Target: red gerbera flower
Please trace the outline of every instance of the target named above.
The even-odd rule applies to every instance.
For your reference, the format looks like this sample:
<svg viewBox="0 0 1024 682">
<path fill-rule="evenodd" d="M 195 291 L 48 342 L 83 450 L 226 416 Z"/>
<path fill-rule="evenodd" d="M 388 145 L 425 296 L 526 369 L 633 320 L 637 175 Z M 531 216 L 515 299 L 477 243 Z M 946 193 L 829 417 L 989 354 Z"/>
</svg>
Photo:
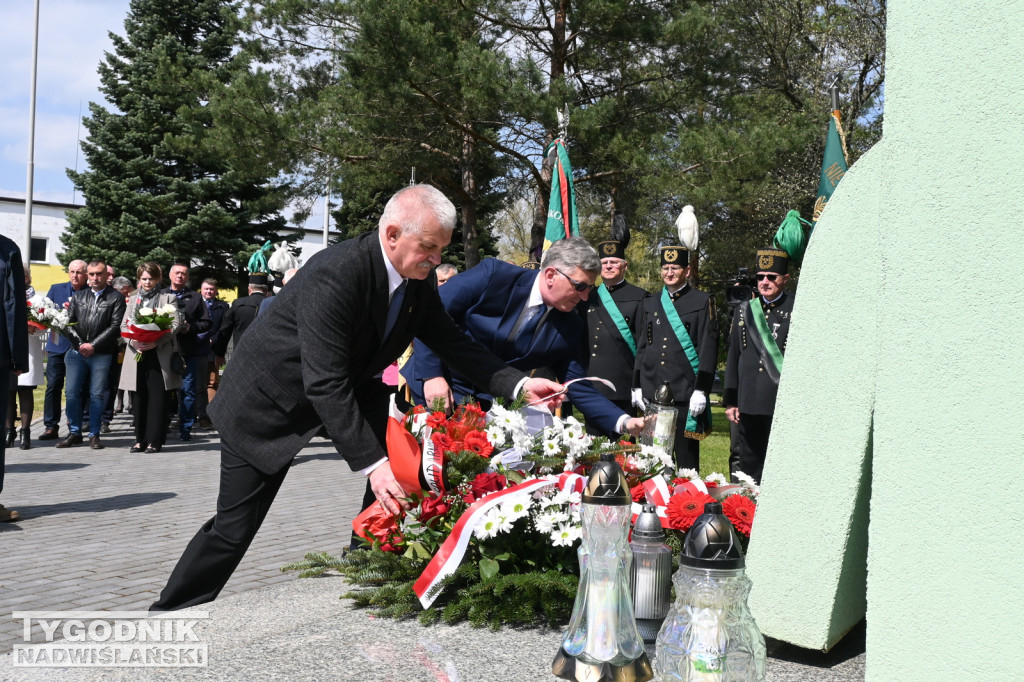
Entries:
<svg viewBox="0 0 1024 682">
<path fill-rule="evenodd" d="M 477 429 L 466 434 L 464 440 L 464 444 L 465 448 L 474 452 L 482 457 L 490 457 L 493 451 L 493 447 L 489 442 L 485 433 Z"/>
<path fill-rule="evenodd" d="M 426 425 L 432 429 L 437 429 L 445 425 L 446 418 L 444 412 L 436 411 L 426 418 Z"/>
<path fill-rule="evenodd" d="M 447 453 L 453 452 L 455 443 L 447 434 L 439 432 L 435 432 L 431 434 L 431 439 L 436 449 L 442 452 Z"/>
<path fill-rule="evenodd" d="M 731 522 L 738 532 L 744 536 L 749 538 L 756 507 L 755 502 L 746 496 L 741 494 L 733 494 L 726 497 L 723 503 L 723 512 Z"/>
<path fill-rule="evenodd" d="M 666 509 L 667 518 L 669 527 L 681 531 L 687 531 L 704 511 L 704 504 L 715 501 L 712 497 L 702 491 L 687 491 L 672 496 Z"/>
</svg>

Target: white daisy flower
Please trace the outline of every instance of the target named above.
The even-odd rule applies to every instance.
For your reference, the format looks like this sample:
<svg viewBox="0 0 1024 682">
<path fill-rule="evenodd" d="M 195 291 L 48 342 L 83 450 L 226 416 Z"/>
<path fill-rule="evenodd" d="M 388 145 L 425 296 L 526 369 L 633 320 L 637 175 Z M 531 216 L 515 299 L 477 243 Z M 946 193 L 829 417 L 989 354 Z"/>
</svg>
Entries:
<svg viewBox="0 0 1024 682">
<path fill-rule="evenodd" d="M 525 494 L 520 495 L 516 495 L 504 502 L 501 506 L 501 515 L 507 518 L 512 522 L 529 515 L 532 504 L 531 498 Z"/>
<path fill-rule="evenodd" d="M 485 514 L 478 522 L 474 530 L 476 537 L 482 540 L 485 540 L 496 536 L 499 531 L 499 516 L 496 509 L 492 509 Z"/>
<path fill-rule="evenodd" d="M 575 541 L 581 537 L 581 532 L 579 528 L 566 524 L 560 524 L 557 529 L 551 532 L 549 537 L 554 546 L 563 546 L 570 547 Z"/>
</svg>

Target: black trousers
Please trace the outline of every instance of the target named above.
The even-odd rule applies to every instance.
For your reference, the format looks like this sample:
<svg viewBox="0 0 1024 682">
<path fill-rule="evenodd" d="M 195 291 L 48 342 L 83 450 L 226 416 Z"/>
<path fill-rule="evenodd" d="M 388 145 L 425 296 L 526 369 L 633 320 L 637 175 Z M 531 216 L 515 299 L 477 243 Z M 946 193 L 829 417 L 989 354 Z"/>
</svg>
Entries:
<svg viewBox="0 0 1024 682">
<path fill-rule="evenodd" d="M 239 564 L 263 522 L 291 465 L 273 474 L 263 473 L 237 455 L 230 445 L 229 438 L 223 437 L 221 443 L 221 472 L 216 515 L 204 524 L 189 543 L 171 574 L 158 600 L 150 608 L 151 612 L 176 610 L 213 601 L 224 587 Z M 366 416 L 380 442 L 385 443 L 389 392 L 383 383 L 376 381 L 357 387 L 357 400 L 361 413 Z M 367 481 L 367 497 L 372 495 Z"/>
<path fill-rule="evenodd" d="M 166 394 L 163 377 L 156 349 L 143 353 L 136 369 L 137 373 L 134 404 L 135 438 L 137 443 L 157 447 L 162 446 L 166 440 L 167 433 Z"/>
<path fill-rule="evenodd" d="M 750 476 L 760 485 L 771 428 L 773 416 L 741 413 L 739 424 L 732 424 L 730 450 L 730 475 L 738 470 Z"/>
<path fill-rule="evenodd" d="M 693 469 L 699 472 L 699 461 L 700 441 L 692 438 L 687 438 L 684 436 L 687 405 L 679 405 L 680 409 L 676 432 L 674 450 L 677 469 L 682 469 L 686 468 Z"/>
<path fill-rule="evenodd" d="M 285 467 L 275 474 L 264 474 L 232 452 L 226 443 L 222 443 L 220 488 L 216 515 L 203 525 L 187 546 L 172 573 L 158 600 L 151 606 L 150 611 L 165 611 L 176 610 L 213 601 L 224 587 L 242 559 L 266 516 L 289 468 Z"/>
</svg>

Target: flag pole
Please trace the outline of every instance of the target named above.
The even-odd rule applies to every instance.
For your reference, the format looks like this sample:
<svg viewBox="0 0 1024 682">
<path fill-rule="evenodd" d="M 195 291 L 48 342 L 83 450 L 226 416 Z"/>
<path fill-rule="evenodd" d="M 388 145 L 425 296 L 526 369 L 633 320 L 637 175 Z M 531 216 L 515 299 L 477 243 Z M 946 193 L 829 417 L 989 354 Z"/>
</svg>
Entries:
<svg viewBox="0 0 1024 682">
<path fill-rule="evenodd" d="M 40 0 L 35 0 L 34 29 L 31 75 L 28 151 L 25 210 L 25 227 L 22 242 L 22 256 L 26 272 L 30 272 L 31 256 L 31 231 L 32 225 L 34 182 L 34 149 L 36 106 L 37 65 L 38 61 L 38 37 L 40 6 Z"/>
</svg>

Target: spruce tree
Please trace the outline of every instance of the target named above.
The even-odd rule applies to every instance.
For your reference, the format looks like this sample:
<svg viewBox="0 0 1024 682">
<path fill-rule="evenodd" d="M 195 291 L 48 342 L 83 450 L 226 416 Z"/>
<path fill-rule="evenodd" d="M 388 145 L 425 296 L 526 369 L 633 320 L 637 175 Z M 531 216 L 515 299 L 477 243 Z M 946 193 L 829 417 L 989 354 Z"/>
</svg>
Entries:
<svg viewBox="0 0 1024 682">
<path fill-rule="evenodd" d="M 235 160 L 230 148 L 209 143 L 216 136 L 209 101 L 247 72 L 247 62 L 236 54 L 239 25 L 235 3 L 223 0 L 132 0 L 122 36 L 111 34 L 114 49 L 98 67 L 104 95 L 111 108 L 90 102 L 90 116 L 83 119 L 90 138 L 81 144 L 90 170 L 67 173 L 86 200 L 86 208 L 69 214 L 69 229 L 62 238 L 65 248 L 60 260 L 103 258 L 131 278 L 139 262 L 153 260 L 168 268 L 176 259 L 192 260 L 194 277 L 213 275 L 230 279 L 254 244 L 278 238 L 277 232 L 285 223 L 280 214 L 285 202 L 285 190 Z"/>
</svg>

